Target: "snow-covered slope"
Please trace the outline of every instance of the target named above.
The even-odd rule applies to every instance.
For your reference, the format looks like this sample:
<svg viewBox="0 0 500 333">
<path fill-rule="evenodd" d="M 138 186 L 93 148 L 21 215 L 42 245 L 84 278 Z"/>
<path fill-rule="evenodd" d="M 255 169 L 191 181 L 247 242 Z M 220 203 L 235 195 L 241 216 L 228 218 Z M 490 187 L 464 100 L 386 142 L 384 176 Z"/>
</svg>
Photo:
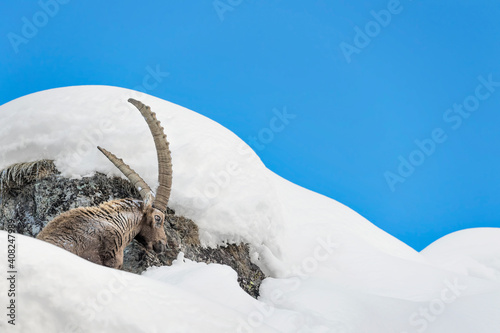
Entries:
<svg viewBox="0 0 500 333">
<path fill-rule="evenodd" d="M 149 130 L 138 111 L 126 101 L 132 96 L 150 106 L 164 126 L 171 145 L 174 175 L 170 206 L 180 214 L 192 218 L 201 228 L 203 242 L 213 245 L 226 241 L 246 241 L 254 245 L 261 255 L 267 254 L 270 260 L 283 261 L 280 236 L 301 254 L 312 245 L 299 246 L 311 236 L 311 242 L 316 242 L 317 228 L 329 228 L 327 233 L 337 242 L 350 242 L 352 236 L 387 254 L 418 260 L 418 254 L 410 247 L 384 232 L 350 209 L 334 201 L 289 183 L 268 170 L 249 146 L 228 130 L 208 118 L 179 106 L 151 96 L 126 89 L 103 86 L 81 86 L 49 90 L 29 95 L 0 106 L 0 121 L 3 125 L 0 134 L 0 169 L 13 163 L 44 158 L 54 159 L 59 170 L 68 177 L 80 177 L 97 171 L 119 176 L 123 175 L 95 148 L 98 144 L 121 157 L 155 188 L 157 173 L 156 153 Z M 288 231 L 292 228 L 299 232 L 302 241 L 298 243 Z"/>
<path fill-rule="evenodd" d="M 500 311 L 500 285 L 498 269 L 500 235 L 497 229 L 461 231 L 460 237 L 445 237 L 420 254 L 338 202 L 294 185 L 268 170 L 250 148 L 229 130 L 194 112 L 157 98 L 126 89 L 101 86 L 82 86 L 50 90 L 26 96 L 0 106 L 0 169 L 13 163 L 44 158 L 54 159 L 59 170 L 68 177 L 81 177 L 97 171 L 122 176 L 94 147 L 100 145 L 122 157 L 154 187 L 156 183 L 156 157 L 153 143 L 147 128 L 138 111 L 126 102 L 130 96 L 151 106 L 164 126 L 171 145 L 174 168 L 174 180 L 170 205 L 178 213 L 192 218 L 200 227 L 203 242 L 208 245 L 242 241 L 250 243 L 256 262 L 271 278 L 264 281 L 258 302 L 238 290 L 234 273 L 224 266 L 183 263 L 147 272 L 145 277 L 132 276 L 94 265 L 33 239 L 19 237 L 20 286 L 24 287 L 19 296 L 26 308 L 20 308 L 20 322 L 26 321 L 23 331 L 44 321 L 58 330 L 70 320 L 54 318 L 63 316 L 83 325 L 83 331 L 95 331 L 102 319 L 108 321 L 106 332 L 125 331 L 152 332 L 173 331 L 200 332 L 258 332 L 275 329 L 284 332 L 500 332 L 500 320 L 495 317 Z M 82 299 L 92 298 L 118 275 L 130 277 L 127 289 L 113 300 L 113 306 L 103 307 L 90 325 L 78 309 Z M 460 244 L 465 242 L 471 251 L 459 252 Z M 29 311 L 34 316 L 21 320 L 22 311 Z M 0 259 L 0 269 L 4 271 L 6 261 Z M 474 263 L 461 259 L 474 256 Z M 4 243 L 5 233 L 0 232 L 0 240 Z M 134 310 L 142 314 L 134 319 Z"/>
<path fill-rule="evenodd" d="M 256 301 L 239 288 L 236 278 L 236 273 L 226 266 L 178 261 L 163 274 L 160 269 L 148 271 L 145 277 L 96 265 L 49 244 L 33 239 L 18 235 L 17 240 L 19 260 L 19 279 L 17 283 L 17 309 L 16 327 L 23 332 L 104 332 L 108 333 L 121 332 L 213 332 L 233 331 L 240 323 L 245 321 L 244 315 Z M 15 332 L 14 326 L 6 325 L 3 317 L 0 326 L 2 332 Z M 0 244 L 6 244 L 7 240 L 6 232 L 0 231 Z M 1 291 L 7 290 L 7 281 L 3 278 L 0 283 Z M 202 277 L 201 283 L 193 283 L 193 277 Z M 168 283 L 162 283 L 161 279 L 167 279 Z M 6 294 L 2 292 L 2 300 Z M 263 325 L 263 331 L 267 331 Z"/>
<path fill-rule="evenodd" d="M 435 265 L 457 273 L 469 276 L 492 280 L 500 282 L 500 228 L 476 228 L 472 229 L 458 231 L 443 237 L 430 245 L 421 252 L 431 263 Z"/>
</svg>

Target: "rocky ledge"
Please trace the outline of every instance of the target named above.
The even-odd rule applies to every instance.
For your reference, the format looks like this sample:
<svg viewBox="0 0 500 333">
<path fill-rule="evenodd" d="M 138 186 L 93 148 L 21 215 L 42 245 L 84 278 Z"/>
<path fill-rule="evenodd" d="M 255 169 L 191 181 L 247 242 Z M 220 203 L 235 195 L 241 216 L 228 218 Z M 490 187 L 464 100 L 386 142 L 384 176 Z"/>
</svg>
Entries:
<svg viewBox="0 0 500 333">
<path fill-rule="evenodd" d="M 61 176 L 51 161 L 45 160 L 31 163 L 22 163 L 0 171 L 0 230 L 5 230 L 6 223 L 11 222 L 16 226 L 17 233 L 35 237 L 46 224 L 61 213 L 77 207 L 95 206 L 110 200 L 125 198 L 141 199 L 139 194 L 128 181 L 117 177 L 110 178 L 98 172 L 94 176 L 77 179 L 69 179 Z M 181 251 L 185 258 L 198 262 L 223 264 L 231 267 L 237 272 L 239 285 L 252 297 L 258 297 L 260 283 L 265 276 L 259 268 L 251 262 L 248 246 L 244 244 L 230 244 L 224 247 L 210 248 L 200 245 L 197 225 L 191 220 L 177 214 L 169 209 L 164 228 L 168 239 L 167 251 L 159 255 L 152 251 L 147 250 L 135 240 L 125 249 L 123 270 L 139 274 L 151 266 L 171 265 Z"/>
</svg>

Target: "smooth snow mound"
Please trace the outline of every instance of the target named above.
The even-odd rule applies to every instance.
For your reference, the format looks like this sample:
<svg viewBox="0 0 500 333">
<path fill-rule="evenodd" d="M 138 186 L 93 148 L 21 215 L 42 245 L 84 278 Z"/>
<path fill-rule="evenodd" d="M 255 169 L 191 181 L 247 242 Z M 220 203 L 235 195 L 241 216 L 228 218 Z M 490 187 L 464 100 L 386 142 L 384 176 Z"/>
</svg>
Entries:
<svg viewBox="0 0 500 333">
<path fill-rule="evenodd" d="M 373 290 L 362 285 L 352 284 L 346 287 L 342 269 L 333 276 L 311 271 L 304 275 L 280 279 L 265 279 L 259 300 L 253 299 L 239 288 L 234 271 L 230 267 L 214 264 L 195 263 L 184 259 L 181 253 L 172 266 L 149 269 L 141 276 L 93 264 L 66 251 L 39 240 L 15 234 L 17 251 L 16 270 L 16 326 L 7 324 L 8 316 L 0 320 L 0 332 L 52 333 L 67 332 L 146 333 L 163 332 L 277 332 L 400 333 L 408 332 L 452 333 L 496 333 L 500 328 L 498 317 L 500 309 L 500 283 L 494 283 L 419 265 L 413 267 L 409 261 L 405 268 L 412 269 L 403 282 L 396 278 L 397 271 L 387 266 L 389 262 L 380 262 L 381 278 Z M 0 282 L 0 302 L 7 305 L 10 300 L 6 295 L 11 284 L 4 277 Z M 394 284 L 403 284 L 418 291 L 411 297 L 394 293 L 398 288 Z M 0 244 L 7 245 L 7 233 L 0 230 Z M 378 294 L 381 289 L 394 290 L 391 297 Z M 7 260 L 0 260 L 0 271 L 7 272 Z M 1 246 L 0 257 L 7 258 L 7 246 Z M 426 275 L 413 275 L 421 270 L 426 270 Z"/>
<path fill-rule="evenodd" d="M 255 261 L 270 277 L 262 283 L 260 300 L 253 299 L 238 288 L 235 272 L 226 266 L 194 263 L 180 257 L 173 266 L 151 269 L 139 276 L 95 265 L 53 246 L 31 238 L 17 236 L 18 302 L 18 327 L 7 326 L 5 316 L 0 322 L 0 328 L 23 332 L 322 332 L 349 333 L 496 333 L 500 331 L 499 229 L 476 229 L 463 231 L 446 236 L 419 253 L 380 229 L 344 205 L 291 183 L 269 171 L 248 146 L 232 133 L 218 124 L 194 112 L 157 98 L 126 89 L 101 86 L 84 86 L 55 89 L 29 95 L 0 106 L 0 169 L 13 163 L 53 158 L 60 171 L 68 177 L 81 177 L 97 172 L 122 176 L 94 147 L 100 145 L 120 156 L 154 187 L 157 173 L 156 156 L 152 138 L 138 111 L 126 102 L 130 96 L 151 106 L 164 126 L 171 145 L 174 168 L 173 190 L 170 205 L 178 213 L 191 218 L 199 225 L 204 243 L 208 245 L 244 241 L 251 245 Z M 7 246 L 0 246 L 0 271 L 7 272 Z M 0 303 L 7 304 L 7 279 L 0 280 Z M 0 244 L 7 244 L 7 234 L 0 230 Z"/>
<path fill-rule="evenodd" d="M 458 231 L 445 236 L 431 244 L 423 250 L 421 252 L 429 261 L 437 266 L 444 268 L 457 273 L 469 276 L 492 280 L 500 282 L 500 228 L 475 228 Z"/>
<path fill-rule="evenodd" d="M 244 314 L 257 302 L 240 289 L 237 283 L 235 272 L 224 266 L 199 264 L 191 262 L 178 262 L 171 267 L 165 267 L 169 277 L 161 275 L 161 268 L 141 276 L 93 264 L 68 252 L 47 243 L 20 235 L 16 235 L 17 255 L 17 317 L 15 326 L 9 325 L 3 317 L 0 321 L 0 332 L 54 333 L 65 332 L 147 333 L 160 332 L 235 332 L 240 324 L 245 322 Z M 1 278 L 0 283 L 2 305 L 7 304 L 7 279 Z M 7 245 L 7 233 L 0 230 L 0 244 Z M 201 276 L 196 285 L 188 282 L 191 276 Z M 0 267 L 3 273 L 7 271 L 6 260 L 1 260 Z M 263 332 L 277 332 L 266 325 L 262 325 Z M 6 258 L 6 246 L 2 246 L 1 252 L 2 258 Z"/>
</svg>

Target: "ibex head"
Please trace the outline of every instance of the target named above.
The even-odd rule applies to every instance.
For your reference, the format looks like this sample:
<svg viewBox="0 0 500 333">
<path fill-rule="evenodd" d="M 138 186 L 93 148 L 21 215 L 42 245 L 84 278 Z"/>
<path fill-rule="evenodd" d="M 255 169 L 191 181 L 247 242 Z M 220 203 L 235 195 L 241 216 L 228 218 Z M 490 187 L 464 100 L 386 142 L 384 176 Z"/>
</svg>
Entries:
<svg viewBox="0 0 500 333">
<path fill-rule="evenodd" d="M 164 252 L 166 249 L 166 235 L 164 229 L 164 224 L 165 214 L 160 210 L 155 208 L 151 205 L 146 205 L 144 208 L 144 213 L 141 230 L 135 238 L 138 242 L 145 246 L 148 250 L 153 250 L 158 253 Z"/>
<path fill-rule="evenodd" d="M 136 107 L 141 113 L 145 119 L 149 127 L 155 143 L 158 158 L 159 184 L 156 195 L 139 175 L 120 159 L 108 151 L 100 147 L 98 149 L 125 175 L 139 192 L 143 200 L 142 211 L 141 229 L 135 238 L 138 241 L 148 249 L 159 253 L 166 250 L 166 235 L 164 229 L 164 223 L 171 190 L 172 178 L 172 166 L 169 145 L 163 128 L 150 108 L 139 101 L 132 99 L 127 100 Z"/>
</svg>

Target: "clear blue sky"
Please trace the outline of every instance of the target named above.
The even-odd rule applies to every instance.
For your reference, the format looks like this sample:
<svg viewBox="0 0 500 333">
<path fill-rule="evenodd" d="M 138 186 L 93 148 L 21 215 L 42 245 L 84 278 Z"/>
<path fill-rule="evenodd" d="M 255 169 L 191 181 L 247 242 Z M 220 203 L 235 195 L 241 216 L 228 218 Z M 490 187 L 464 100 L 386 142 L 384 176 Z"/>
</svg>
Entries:
<svg viewBox="0 0 500 333">
<path fill-rule="evenodd" d="M 380 227 L 418 250 L 447 233 L 469 227 L 500 226 L 500 4 L 495 1 L 384 1 L 284 1 L 229 0 L 213 1 L 95 1 L 55 0 L 29 1 L 17 0 L 0 3 L 0 104 L 33 92 L 63 86 L 97 84 L 134 88 L 140 87 L 148 93 L 197 111 L 224 125 L 253 146 L 268 167 L 287 179 L 346 204 Z M 295 115 L 284 127 L 275 119 L 276 110 Z"/>
</svg>

